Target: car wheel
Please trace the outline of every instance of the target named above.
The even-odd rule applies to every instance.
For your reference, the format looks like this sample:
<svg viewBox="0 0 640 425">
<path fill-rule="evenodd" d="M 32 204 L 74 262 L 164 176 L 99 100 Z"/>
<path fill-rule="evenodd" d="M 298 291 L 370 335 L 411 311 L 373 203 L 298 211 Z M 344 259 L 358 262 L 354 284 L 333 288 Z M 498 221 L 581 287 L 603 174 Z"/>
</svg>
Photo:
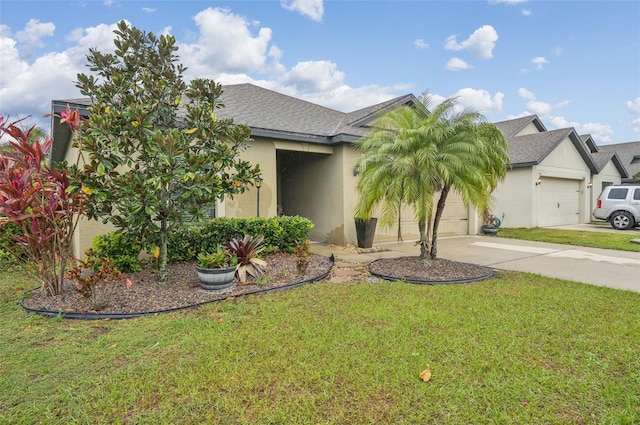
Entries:
<svg viewBox="0 0 640 425">
<path fill-rule="evenodd" d="M 625 211 L 618 211 L 613 213 L 610 219 L 610 223 L 613 228 L 619 230 L 627 230 L 632 228 L 635 226 L 635 222 L 633 216 L 629 213 Z"/>
</svg>

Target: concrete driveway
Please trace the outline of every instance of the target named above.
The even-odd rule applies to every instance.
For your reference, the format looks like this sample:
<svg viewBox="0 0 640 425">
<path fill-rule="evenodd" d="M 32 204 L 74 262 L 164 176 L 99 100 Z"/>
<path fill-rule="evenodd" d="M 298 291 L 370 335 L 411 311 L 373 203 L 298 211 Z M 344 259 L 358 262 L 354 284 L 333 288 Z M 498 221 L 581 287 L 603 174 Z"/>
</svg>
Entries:
<svg viewBox="0 0 640 425">
<path fill-rule="evenodd" d="M 631 252 L 581 247 L 502 238 L 489 236 L 457 236 L 438 238 L 438 257 L 447 259 L 483 265 L 496 269 L 532 273 L 618 289 L 640 292 L 640 252 Z M 385 251 L 363 254 L 354 253 L 331 246 L 312 244 L 312 251 L 324 255 L 334 254 L 338 260 L 350 262 L 368 262 L 381 258 L 419 255 L 419 248 L 413 242 L 380 244 L 375 246 L 386 249 Z M 640 232 L 628 231 L 630 238 L 640 237 Z"/>
</svg>

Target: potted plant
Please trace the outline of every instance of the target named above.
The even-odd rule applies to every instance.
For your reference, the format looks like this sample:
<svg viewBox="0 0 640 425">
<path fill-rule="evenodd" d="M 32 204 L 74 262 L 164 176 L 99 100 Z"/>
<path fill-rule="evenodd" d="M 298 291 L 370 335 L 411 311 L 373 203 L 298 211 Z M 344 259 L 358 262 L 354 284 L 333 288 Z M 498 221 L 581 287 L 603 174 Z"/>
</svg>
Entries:
<svg viewBox="0 0 640 425">
<path fill-rule="evenodd" d="M 262 236 L 253 237 L 249 235 L 245 235 L 243 239 L 234 238 L 222 247 L 227 250 L 237 258 L 237 268 L 236 275 L 242 284 L 247 283 L 249 277 L 258 278 L 266 272 L 267 268 L 267 262 L 258 256 L 266 247 L 263 245 L 264 237 Z"/>
<path fill-rule="evenodd" d="M 482 226 L 482 230 L 485 235 L 496 235 L 498 232 L 501 225 L 502 221 L 501 219 L 495 216 L 488 211 L 483 214 L 484 218 L 484 223 Z"/>
<path fill-rule="evenodd" d="M 198 255 L 198 264 L 196 268 L 201 288 L 209 290 L 222 290 L 230 288 L 233 284 L 238 263 L 238 258 L 228 250 L 218 245 L 215 252 L 207 253 L 202 252 Z"/>
</svg>

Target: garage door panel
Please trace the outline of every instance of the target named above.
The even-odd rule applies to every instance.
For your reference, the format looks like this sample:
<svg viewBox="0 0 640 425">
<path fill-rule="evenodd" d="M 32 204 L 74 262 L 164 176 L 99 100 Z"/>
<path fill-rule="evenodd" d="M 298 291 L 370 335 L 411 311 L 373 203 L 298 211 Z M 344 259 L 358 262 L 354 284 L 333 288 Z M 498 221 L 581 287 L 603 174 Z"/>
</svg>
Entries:
<svg viewBox="0 0 640 425">
<path fill-rule="evenodd" d="M 546 177 L 541 178 L 540 193 L 539 225 L 542 227 L 575 224 L 579 224 L 580 214 L 580 181 L 576 180 Z"/>
</svg>

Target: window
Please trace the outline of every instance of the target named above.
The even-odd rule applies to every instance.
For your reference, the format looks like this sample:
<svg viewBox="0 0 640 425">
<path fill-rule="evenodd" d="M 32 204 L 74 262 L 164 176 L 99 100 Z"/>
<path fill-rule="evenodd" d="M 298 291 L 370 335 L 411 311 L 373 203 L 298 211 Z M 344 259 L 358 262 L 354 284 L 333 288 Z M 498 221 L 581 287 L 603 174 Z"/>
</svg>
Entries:
<svg viewBox="0 0 640 425">
<path fill-rule="evenodd" d="M 640 200 L 640 188 L 636 188 L 638 189 L 635 189 L 633 199 L 636 200 Z"/>
<path fill-rule="evenodd" d="M 603 181 L 602 184 L 602 190 L 603 190 L 607 187 L 613 185 L 613 182 L 609 182 Z"/>
<path fill-rule="evenodd" d="M 614 188 L 612 189 L 611 189 L 608 196 L 607 195 L 607 199 L 614 199 L 621 200 L 626 199 L 628 191 L 628 189 L 626 188 Z"/>
</svg>

